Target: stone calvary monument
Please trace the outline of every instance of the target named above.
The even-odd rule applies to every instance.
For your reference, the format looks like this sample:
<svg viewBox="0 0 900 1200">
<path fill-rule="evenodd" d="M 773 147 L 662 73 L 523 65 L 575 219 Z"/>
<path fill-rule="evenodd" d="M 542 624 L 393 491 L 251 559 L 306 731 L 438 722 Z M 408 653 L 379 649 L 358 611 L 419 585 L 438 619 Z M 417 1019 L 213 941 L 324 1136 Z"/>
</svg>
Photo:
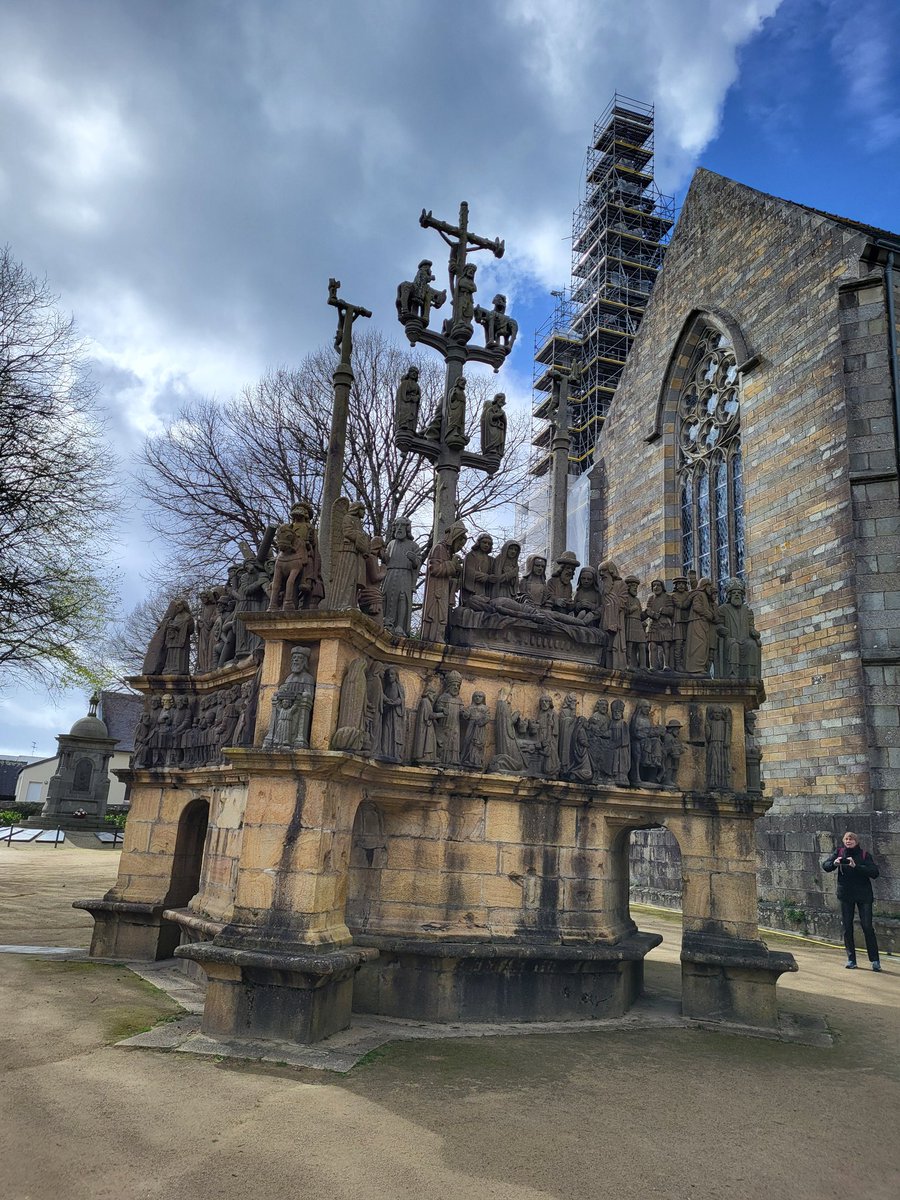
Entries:
<svg viewBox="0 0 900 1200">
<path fill-rule="evenodd" d="M 474 250 L 502 256 L 505 245 L 470 233 L 465 203 L 454 226 L 422 211 L 421 226 L 438 232 L 450 249 L 448 287 L 437 291 L 430 259 L 397 289 L 397 313 L 410 341 L 438 350 L 448 367 L 439 411 L 422 415 L 415 367 L 397 383 L 395 442 L 435 464 L 434 529 L 426 557 L 404 517 L 395 521 L 387 547 L 364 530 L 362 506 L 338 496 L 327 515 L 327 577 L 312 508 L 299 503 L 256 555 L 249 548 L 224 587 L 204 594 L 195 622 L 175 603 L 155 636 L 138 686 L 147 699 L 128 780 L 131 805 L 117 883 L 102 899 L 78 901 L 96 921 L 91 954 L 136 959 L 178 958 L 208 981 L 203 1030 L 218 1037 L 314 1042 L 348 1025 L 352 1010 L 437 1022 L 598 1018 L 625 1013 L 642 989 L 644 956 L 662 939 L 637 929 L 628 907 L 628 845 L 633 830 L 666 827 L 680 843 L 683 868 L 683 1012 L 690 1017 L 768 1027 L 777 1025 L 775 981 L 795 960 L 767 949 L 758 934 L 754 821 L 766 811 L 754 714 L 763 701 L 758 637 L 740 580 L 731 581 L 722 605 L 707 580 L 654 580 L 642 600 L 640 580 L 609 562 L 582 566 L 571 552 L 520 563 L 520 545 L 469 532 L 456 518 L 459 469 L 502 470 L 506 426 L 502 393 L 484 407 L 479 450 L 468 449 L 464 368 L 474 360 L 500 369 L 517 332 L 501 295 L 487 309 L 476 304 Z M 329 299 L 339 310 L 336 411 L 350 370 L 352 321 L 368 311 L 339 301 L 333 280 Z M 425 591 L 419 629 L 412 598 L 424 559 Z M 343 434 L 339 412 L 331 444 L 340 460 Z M 449 300 L 440 333 L 430 322 Z M 185 646 L 197 637 L 196 671 Z"/>
</svg>

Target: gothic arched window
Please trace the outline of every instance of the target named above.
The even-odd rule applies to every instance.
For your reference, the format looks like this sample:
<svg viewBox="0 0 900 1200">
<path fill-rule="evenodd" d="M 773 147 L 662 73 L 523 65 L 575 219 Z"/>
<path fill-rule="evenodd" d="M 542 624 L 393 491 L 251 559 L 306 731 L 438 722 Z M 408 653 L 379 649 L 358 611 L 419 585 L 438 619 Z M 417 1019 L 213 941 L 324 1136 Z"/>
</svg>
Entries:
<svg viewBox="0 0 900 1200">
<path fill-rule="evenodd" d="M 678 493 L 681 516 L 681 552 L 683 573 L 695 570 L 699 577 L 711 577 L 722 595 L 726 579 L 744 576 L 744 527 L 738 367 L 732 344 L 720 331 L 706 326 L 695 348 L 678 399 L 676 424 Z"/>
</svg>

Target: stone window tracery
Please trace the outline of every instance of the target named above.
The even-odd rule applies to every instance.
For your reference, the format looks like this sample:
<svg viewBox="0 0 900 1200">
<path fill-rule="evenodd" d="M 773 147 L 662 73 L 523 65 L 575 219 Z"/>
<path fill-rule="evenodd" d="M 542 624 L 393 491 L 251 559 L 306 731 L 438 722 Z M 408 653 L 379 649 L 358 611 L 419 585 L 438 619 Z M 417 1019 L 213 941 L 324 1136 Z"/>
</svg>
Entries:
<svg viewBox="0 0 900 1200">
<path fill-rule="evenodd" d="M 743 480 L 740 435 L 740 405 L 738 368 L 732 344 L 720 331 L 707 326 L 697 343 L 678 399 L 676 427 L 678 492 L 681 515 L 681 551 L 683 572 L 696 571 L 698 577 L 710 576 L 722 594 L 726 579 L 744 576 L 744 539 Z"/>
</svg>

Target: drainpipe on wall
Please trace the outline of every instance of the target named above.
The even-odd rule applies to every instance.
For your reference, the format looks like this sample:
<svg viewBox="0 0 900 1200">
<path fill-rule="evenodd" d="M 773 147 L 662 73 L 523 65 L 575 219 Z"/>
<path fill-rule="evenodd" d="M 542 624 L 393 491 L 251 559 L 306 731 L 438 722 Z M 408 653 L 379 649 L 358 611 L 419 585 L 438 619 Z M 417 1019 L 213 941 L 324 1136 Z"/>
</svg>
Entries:
<svg viewBox="0 0 900 1200">
<path fill-rule="evenodd" d="M 895 257 L 900 248 L 899 244 L 876 239 L 874 244 L 878 251 L 878 259 L 881 260 L 881 251 L 885 251 L 884 268 L 884 283 L 886 295 L 889 358 L 894 412 L 894 424 L 895 458 L 898 470 L 898 480 L 900 480 L 900 362 L 898 362 L 898 351 L 894 293 L 894 275 Z"/>
</svg>

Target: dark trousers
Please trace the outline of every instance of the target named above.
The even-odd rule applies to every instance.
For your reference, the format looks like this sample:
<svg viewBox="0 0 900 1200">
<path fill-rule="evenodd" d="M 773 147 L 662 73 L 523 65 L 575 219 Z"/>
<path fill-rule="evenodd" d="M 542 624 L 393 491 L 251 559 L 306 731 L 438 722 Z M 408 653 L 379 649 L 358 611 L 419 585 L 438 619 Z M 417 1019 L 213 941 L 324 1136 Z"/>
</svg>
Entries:
<svg viewBox="0 0 900 1200">
<path fill-rule="evenodd" d="M 856 961 L 856 952 L 853 927 L 854 913 L 854 906 L 858 911 L 859 922 L 863 932 L 869 961 L 873 962 L 879 959 L 878 947 L 872 921 L 873 909 L 873 903 L 853 900 L 841 900 L 841 916 L 845 948 L 849 960 Z"/>
</svg>

